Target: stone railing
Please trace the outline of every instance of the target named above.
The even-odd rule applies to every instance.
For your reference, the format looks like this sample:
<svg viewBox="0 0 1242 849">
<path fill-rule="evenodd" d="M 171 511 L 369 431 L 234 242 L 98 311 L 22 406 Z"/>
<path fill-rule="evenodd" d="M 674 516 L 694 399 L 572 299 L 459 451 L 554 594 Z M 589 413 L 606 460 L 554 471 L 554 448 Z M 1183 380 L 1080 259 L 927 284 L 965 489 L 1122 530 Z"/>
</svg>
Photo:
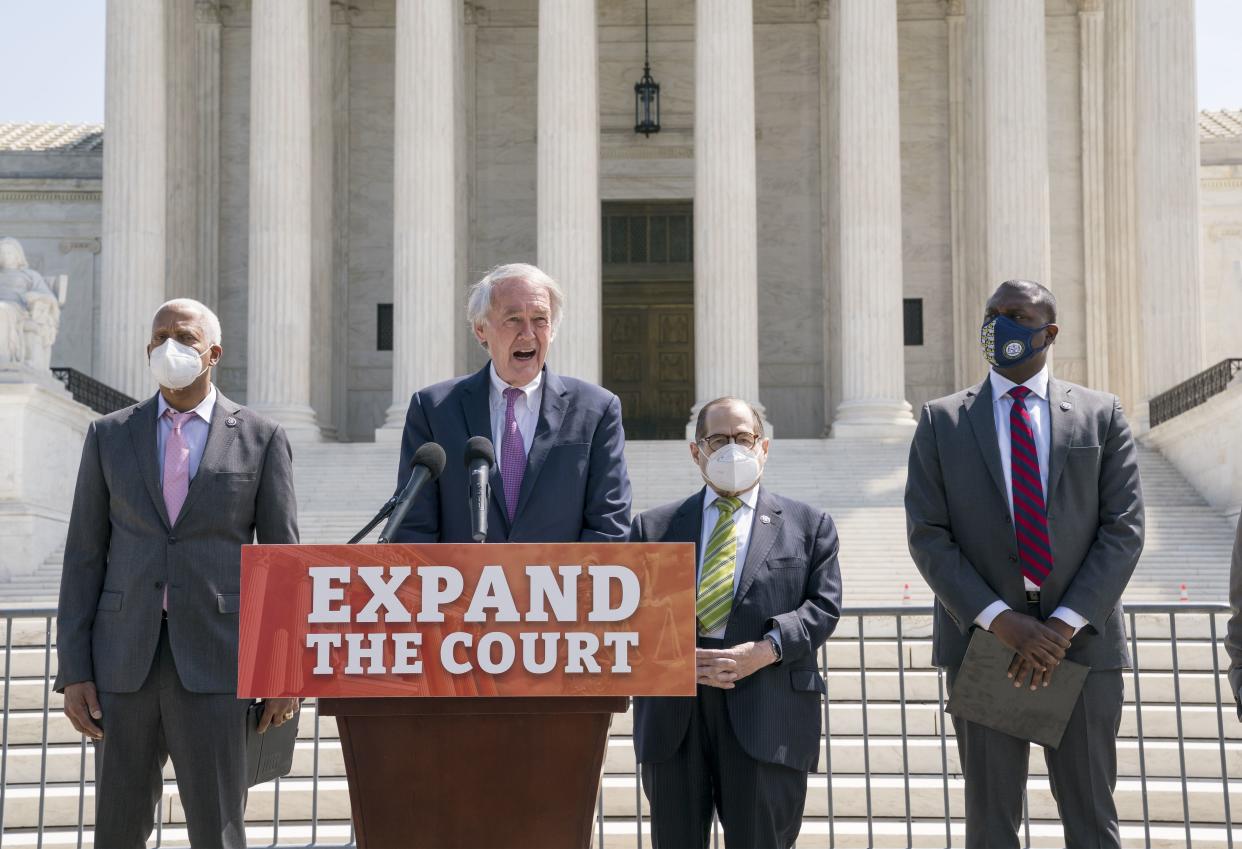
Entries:
<svg viewBox="0 0 1242 849">
<path fill-rule="evenodd" d="M 1224 391 L 1228 386 L 1233 377 L 1242 366 L 1242 359 L 1230 358 L 1220 362 L 1166 391 L 1152 398 L 1150 402 L 1150 425 L 1154 427 L 1205 402 L 1211 397 Z"/>
<path fill-rule="evenodd" d="M 75 401 L 89 407 L 103 416 L 136 403 L 136 400 L 107 385 L 100 382 L 83 373 L 71 368 L 53 367 L 51 370 L 55 377 L 65 384 Z"/>
</svg>

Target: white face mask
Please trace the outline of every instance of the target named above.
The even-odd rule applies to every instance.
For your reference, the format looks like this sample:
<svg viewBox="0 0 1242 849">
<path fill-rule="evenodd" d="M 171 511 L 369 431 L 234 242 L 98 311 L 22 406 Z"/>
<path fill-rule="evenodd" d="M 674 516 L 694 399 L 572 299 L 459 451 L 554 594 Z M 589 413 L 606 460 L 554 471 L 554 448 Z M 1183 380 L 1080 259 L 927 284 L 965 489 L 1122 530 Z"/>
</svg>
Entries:
<svg viewBox="0 0 1242 849">
<path fill-rule="evenodd" d="M 757 455 L 758 445 L 753 453 L 734 443 L 730 443 L 714 453 L 708 459 L 704 473 L 708 481 L 719 490 L 732 493 L 747 491 L 757 483 L 762 473 L 760 463 Z"/>
<path fill-rule="evenodd" d="M 150 371 L 160 386 L 175 390 L 183 389 L 191 384 L 206 370 L 201 361 L 202 355 L 193 348 L 180 343 L 171 338 L 150 353 L 149 362 Z"/>
</svg>

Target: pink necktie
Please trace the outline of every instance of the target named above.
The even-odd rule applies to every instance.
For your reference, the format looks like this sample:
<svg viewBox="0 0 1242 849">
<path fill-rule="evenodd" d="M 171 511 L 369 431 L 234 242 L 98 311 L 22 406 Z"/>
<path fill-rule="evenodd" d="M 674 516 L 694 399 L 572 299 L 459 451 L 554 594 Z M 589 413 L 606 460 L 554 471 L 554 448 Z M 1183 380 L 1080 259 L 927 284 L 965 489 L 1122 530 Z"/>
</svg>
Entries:
<svg viewBox="0 0 1242 849">
<path fill-rule="evenodd" d="M 167 512 L 170 524 L 175 525 L 188 492 L 190 451 L 181 430 L 182 426 L 194 416 L 196 412 L 177 413 L 170 408 L 166 410 L 165 415 L 172 423 L 172 429 L 166 440 L 164 456 L 162 488 Z"/>
<path fill-rule="evenodd" d="M 522 434 L 516 421 L 515 402 L 524 393 L 520 388 L 509 387 L 504 390 L 504 396 L 507 402 L 502 446 L 501 473 L 508 517 L 511 523 L 514 518 L 527 458 Z"/>
<path fill-rule="evenodd" d="M 162 488 L 167 512 L 170 524 L 174 526 L 188 494 L 190 450 L 180 429 L 192 417 L 197 414 L 193 411 L 179 414 L 170 408 L 165 411 L 165 416 L 172 422 L 172 429 L 166 440 L 164 455 Z M 168 591 L 166 583 L 164 590 L 163 609 L 168 610 Z"/>
</svg>

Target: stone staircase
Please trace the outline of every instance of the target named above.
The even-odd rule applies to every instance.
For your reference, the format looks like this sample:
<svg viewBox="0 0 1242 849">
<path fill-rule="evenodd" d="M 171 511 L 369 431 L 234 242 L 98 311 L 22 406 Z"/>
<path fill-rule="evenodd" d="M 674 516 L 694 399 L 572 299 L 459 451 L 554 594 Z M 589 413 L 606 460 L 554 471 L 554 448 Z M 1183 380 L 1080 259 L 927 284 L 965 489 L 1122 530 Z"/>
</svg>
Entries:
<svg viewBox="0 0 1242 849">
<path fill-rule="evenodd" d="M 863 624 L 848 615 L 823 652 L 828 672 L 827 730 L 820 774 L 812 774 L 800 847 L 962 845 L 962 784 L 951 730 L 942 720 L 940 677 L 930 665 L 930 619 L 913 614 L 904 619 L 899 639 L 893 617 L 867 617 Z M 1242 818 L 1242 725 L 1234 717 L 1225 683 L 1214 671 L 1228 663 L 1205 614 L 1179 614 L 1176 643 L 1171 642 L 1169 618 L 1163 614 L 1136 615 L 1142 709 L 1134 704 L 1136 679 L 1127 672 L 1117 797 L 1126 845 L 1226 847 L 1226 798 L 1233 818 Z M 8 846 L 77 844 L 80 809 L 88 846 L 94 804 L 91 753 L 60 713 L 60 698 L 46 684 L 55 671 L 54 628 L 41 619 L 17 619 L 4 648 L 4 775 L 0 798 L 1 843 Z M 776 442 L 766 481 L 774 490 L 828 509 L 840 526 L 846 607 L 901 604 L 907 582 L 911 606 L 931 602 L 906 549 L 902 508 L 906 444 L 879 441 L 783 440 Z M 1176 601 L 1183 581 L 1193 602 L 1224 601 L 1232 539 L 1232 524 L 1210 510 L 1162 456 L 1143 448 L 1140 458 L 1150 517 L 1147 549 L 1126 597 L 1129 601 Z M 247 814 L 252 845 L 340 845 L 350 840 L 348 796 L 334 719 L 317 715 L 312 701 L 304 709 L 292 776 L 252 790 Z M 341 543 L 359 529 L 390 493 L 395 481 L 395 446 L 355 444 L 300 447 L 295 460 L 304 541 Z M 600 823 L 606 846 L 650 845 L 634 816 L 647 808 L 635 779 L 629 714 L 615 717 L 606 760 Z M 637 511 L 685 496 L 699 484 L 683 443 L 631 443 L 628 453 Z M 1031 845 L 1054 846 L 1063 842 L 1042 756 L 1030 758 Z M 0 588 L 0 602 L 54 599 L 58 565 L 52 557 L 38 576 Z M 185 845 L 184 816 L 170 765 L 161 808 L 163 845 Z M 1216 636 L 1224 633 L 1224 616 L 1215 620 Z M 1234 827 L 1233 842 L 1242 846 L 1242 828 Z"/>
</svg>

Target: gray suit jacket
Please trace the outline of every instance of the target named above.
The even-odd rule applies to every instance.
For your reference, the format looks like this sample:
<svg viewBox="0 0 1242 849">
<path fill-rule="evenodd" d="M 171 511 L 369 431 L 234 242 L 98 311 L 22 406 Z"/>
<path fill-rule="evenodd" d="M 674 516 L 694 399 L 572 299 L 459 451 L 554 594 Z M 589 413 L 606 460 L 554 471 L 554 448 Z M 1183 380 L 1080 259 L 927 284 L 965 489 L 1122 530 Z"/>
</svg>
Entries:
<svg viewBox="0 0 1242 849">
<path fill-rule="evenodd" d="M 990 380 L 982 384 L 924 405 L 911 448 L 905 499 L 909 545 L 914 561 L 936 596 L 932 661 L 941 666 L 958 666 L 963 658 L 975 617 L 999 598 L 1019 612 L 1027 608 L 996 433 Z M 1075 637 L 1067 657 L 1097 669 L 1117 669 L 1129 664 L 1120 598 L 1136 565 L 1143 546 L 1144 516 L 1136 448 L 1116 397 L 1051 378 L 1049 388 L 1051 441 L 1046 502 L 1055 567 L 1041 587 L 1041 610 L 1046 618 L 1062 603 L 1085 617 L 1088 623 Z"/>
<path fill-rule="evenodd" d="M 97 420 L 87 431 L 72 507 L 59 600 L 57 645 L 59 668 L 55 688 L 90 680 L 103 692 L 138 691 L 148 674 L 158 643 L 163 595 L 167 584 L 169 639 L 183 686 L 196 693 L 236 692 L 241 545 L 253 543 L 296 543 L 298 539 L 290 446 L 280 426 L 218 394 L 203 456 L 175 526 L 169 522 L 161 489 L 156 430 L 157 396 Z"/>
<path fill-rule="evenodd" d="M 1242 521 L 1240 521 L 1238 533 L 1232 556 L 1229 596 L 1232 612 L 1228 625 L 1225 642 L 1226 649 L 1230 659 L 1229 682 L 1237 703 L 1239 719 L 1242 719 Z"/>
</svg>

